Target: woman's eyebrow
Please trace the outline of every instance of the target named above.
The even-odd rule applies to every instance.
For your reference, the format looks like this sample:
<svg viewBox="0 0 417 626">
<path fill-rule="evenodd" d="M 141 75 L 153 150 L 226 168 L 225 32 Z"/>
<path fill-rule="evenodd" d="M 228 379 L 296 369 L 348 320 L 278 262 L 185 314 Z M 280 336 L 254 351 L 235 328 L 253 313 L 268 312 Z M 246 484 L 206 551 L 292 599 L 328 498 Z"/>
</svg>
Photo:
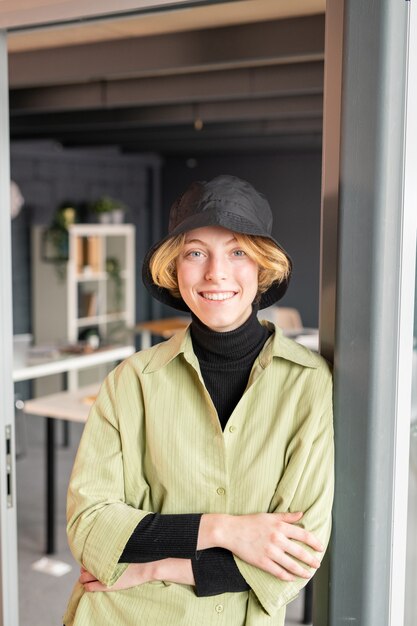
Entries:
<svg viewBox="0 0 417 626">
<path fill-rule="evenodd" d="M 187 239 L 185 240 L 185 244 L 187 244 L 196 243 L 204 245 L 208 245 L 207 242 L 202 241 L 204 240 L 194 239 Z M 237 241 L 235 237 L 232 237 L 231 239 L 224 243 L 225 246 Z"/>
<path fill-rule="evenodd" d="M 196 239 L 186 239 L 185 242 L 185 244 L 194 243 L 199 243 L 205 245 L 205 244 L 202 240 Z"/>
</svg>

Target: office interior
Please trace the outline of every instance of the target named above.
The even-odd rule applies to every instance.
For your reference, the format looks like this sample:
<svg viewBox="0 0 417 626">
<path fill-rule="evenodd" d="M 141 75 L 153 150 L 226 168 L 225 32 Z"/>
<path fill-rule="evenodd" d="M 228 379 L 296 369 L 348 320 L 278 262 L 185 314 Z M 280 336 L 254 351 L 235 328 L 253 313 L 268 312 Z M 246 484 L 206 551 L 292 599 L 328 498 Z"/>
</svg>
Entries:
<svg viewBox="0 0 417 626">
<path fill-rule="evenodd" d="M 304 328 L 314 333 L 319 328 L 322 153 L 325 23 L 325 2 L 274 3 L 258 0 L 256 13 L 243 11 L 244 2 L 214 3 L 194 8 L 191 17 L 179 11 L 144 14 L 133 18 L 47 31 L 9 33 L 10 133 L 11 176 L 25 198 L 21 210 L 11 223 L 14 335 L 34 335 L 33 296 L 35 264 L 32 238 L 35 227 L 49 227 L 62 204 L 73 204 L 87 223 L 98 219 L 85 208 L 102 196 L 117 198 L 127 206 L 125 222 L 135 226 L 135 325 L 177 314 L 150 299 L 140 280 L 142 259 L 148 247 L 166 231 L 169 205 L 192 180 L 207 180 L 225 172 L 248 180 L 269 198 L 274 217 L 274 235 L 290 253 L 294 263 L 292 284 L 281 306 L 298 310 Z M 45 418 L 17 411 L 16 425 L 20 624 L 58 624 L 77 572 L 65 543 L 65 489 L 83 424 L 70 423 L 69 432 L 60 426 L 56 429 L 57 515 L 56 548 L 51 560 L 70 564 L 73 570 L 61 576 L 31 569 L 45 554 L 44 468 Z M 417 447 L 414 428 L 410 441 L 409 557 L 407 567 L 408 592 L 404 625 L 413 624 L 412 588 L 417 578 L 417 545 L 411 531 L 416 516 L 417 482 L 415 473 Z M 24 402 L 44 392 L 33 380 L 14 383 L 16 399 Z M 305 606 L 301 597 L 288 612 L 288 624 L 302 623 Z M 130 334 L 135 350 L 141 347 L 141 333 Z M 61 378 L 53 382 L 51 389 L 66 383 Z M 52 316 L 55 303 L 50 302 L 48 308 Z M 102 376 L 111 364 L 100 369 Z"/>
<path fill-rule="evenodd" d="M 15 335 L 33 334 L 33 274 L 36 261 L 33 257 L 32 232 L 36 226 L 48 227 L 62 203 L 84 207 L 103 195 L 119 199 L 128 207 L 124 221 L 135 225 L 136 266 L 135 323 L 176 314 L 151 301 L 140 280 L 142 255 L 159 235 L 166 231 L 170 204 L 192 180 L 207 180 L 225 172 L 248 180 L 268 197 L 274 216 L 274 236 L 290 251 L 294 264 L 294 279 L 283 306 L 298 309 L 304 326 L 317 330 L 318 320 L 322 100 L 323 78 L 324 15 L 312 15 L 231 25 L 120 40 L 85 44 L 83 52 L 88 56 L 100 49 L 101 91 L 123 92 L 122 102 L 111 108 L 103 93 L 95 104 L 82 105 L 83 77 L 74 76 L 64 85 L 64 63 L 55 64 L 61 68 L 59 84 L 42 72 L 34 79 L 41 66 L 39 60 L 45 50 L 18 51 L 11 35 L 10 84 L 11 175 L 25 199 L 20 213 L 12 220 L 13 324 Z M 73 571 L 59 578 L 30 569 L 42 554 L 44 539 L 42 528 L 44 480 L 32 486 L 34 463 L 42 471 L 44 436 L 44 418 L 20 413 L 17 418 L 17 466 L 20 605 L 21 623 L 57 624 L 77 572 L 66 547 L 63 528 L 66 483 L 82 425 L 70 424 L 70 447 L 57 450 L 58 489 L 57 534 L 55 559 L 73 565 Z M 281 63 L 287 52 L 277 43 L 281 34 L 294 35 L 306 49 L 305 33 L 309 33 L 310 60 L 306 54 L 304 63 Z M 126 80 L 125 53 L 133 42 L 144 71 Z M 37 396 L 37 383 L 25 381 L 14 384 L 19 401 Z M 116 44 L 121 55 L 117 73 L 114 66 L 104 76 Z M 304 607 L 300 601 L 289 613 L 298 622 L 302 620 Z M 54 54 L 73 55 L 75 46 L 55 47 Z M 163 50 L 159 62 L 141 51 Z M 214 47 L 228 40 L 229 50 L 217 50 L 214 63 Z M 175 57 L 183 46 L 188 47 L 182 64 Z M 164 71 L 174 58 L 177 63 L 167 78 Z M 247 43 L 245 52 L 237 43 L 244 37 Z M 39 589 L 49 604 L 39 603 Z M 191 59 L 194 67 L 191 74 L 185 70 Z M 253 68 L 252 56 L 260 57 Z M 86 66 L 79 64 L 80 75 Z"/>
</svg>

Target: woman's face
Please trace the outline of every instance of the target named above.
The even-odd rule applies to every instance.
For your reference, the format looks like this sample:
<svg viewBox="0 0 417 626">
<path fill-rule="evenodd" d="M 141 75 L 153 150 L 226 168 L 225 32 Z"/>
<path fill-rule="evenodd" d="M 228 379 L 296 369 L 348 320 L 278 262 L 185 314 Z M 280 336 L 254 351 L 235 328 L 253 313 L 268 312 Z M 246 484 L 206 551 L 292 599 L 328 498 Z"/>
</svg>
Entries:
<svg viewBox="0 0 417 626">
<path fill-rule="evenodd" d="M 252 305 L 258 291 L 258 265 L 238 245 L 233 232 L 222 227 L 214 226 L 191 230 L 187 233 L 184 246 L 176 261 L 179 290 L 183 299 L 191 310 L 206 326 L 218 332 L 224 332 L 236 329 L 247 320 L 251 313 Z"/>
</svg>

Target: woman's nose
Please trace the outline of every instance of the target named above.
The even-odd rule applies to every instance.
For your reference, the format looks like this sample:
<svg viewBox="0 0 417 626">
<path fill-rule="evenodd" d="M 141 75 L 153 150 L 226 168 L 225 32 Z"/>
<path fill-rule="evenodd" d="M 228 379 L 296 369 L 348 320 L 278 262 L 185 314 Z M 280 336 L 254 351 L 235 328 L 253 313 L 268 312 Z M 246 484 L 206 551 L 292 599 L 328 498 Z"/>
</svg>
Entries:
<svg viewBox="0 0 417 626">
<path fill-rule="evenodd" d="M 206 268 L 205 279 L 213 281 L 226 279 L 227 273 L 226 260 L 219 257 L 212 256 L 208 259 Z"/>
</svg>

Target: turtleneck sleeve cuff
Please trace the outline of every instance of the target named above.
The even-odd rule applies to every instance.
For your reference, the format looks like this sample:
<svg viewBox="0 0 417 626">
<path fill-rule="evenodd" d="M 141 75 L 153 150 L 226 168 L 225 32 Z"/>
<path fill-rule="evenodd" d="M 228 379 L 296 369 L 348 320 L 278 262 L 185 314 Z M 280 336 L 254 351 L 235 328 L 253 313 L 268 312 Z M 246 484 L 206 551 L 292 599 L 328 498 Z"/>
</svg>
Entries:
<svg viewBox="0 0 417 626">
<path fill-rule="evenodd" d="M 119 560 L 122 563 L 140 563 L 158 560 L 166 558 L 191 558 L 195 555 L 196 551 L 201 514 L 156 514 L 148 515 L 138 524 L 129 539 Z"/>
<path fill-rule="evenodd" d="M 212 548 L 206 550 L 198 551 L 192 559 L 192 567 L 195 581 L 196 595 L 199 597 L 204 597 L 216 595 L 228 592 L 238 592 L 247 591 L 251 588 L 241 574 L 235 562 L 231 552 L 222 548 Z"/>
<path fill-rule="evenodd" d="M 154 561 L 166 558 L 178 558 L 191 559 L 192 567 L 195 581 L 196 595 L 200 597 L 213 596 L 221 593 L 246 591 L 250 588 L 238 569 L 231 552 L 221 548 L 214 548 L 200 551 L 196 551 L 201 514 L 150 514 L 139 523 L 131 535 L 119 560 L 120 563 L 140 563 Z"/>
</svg>

